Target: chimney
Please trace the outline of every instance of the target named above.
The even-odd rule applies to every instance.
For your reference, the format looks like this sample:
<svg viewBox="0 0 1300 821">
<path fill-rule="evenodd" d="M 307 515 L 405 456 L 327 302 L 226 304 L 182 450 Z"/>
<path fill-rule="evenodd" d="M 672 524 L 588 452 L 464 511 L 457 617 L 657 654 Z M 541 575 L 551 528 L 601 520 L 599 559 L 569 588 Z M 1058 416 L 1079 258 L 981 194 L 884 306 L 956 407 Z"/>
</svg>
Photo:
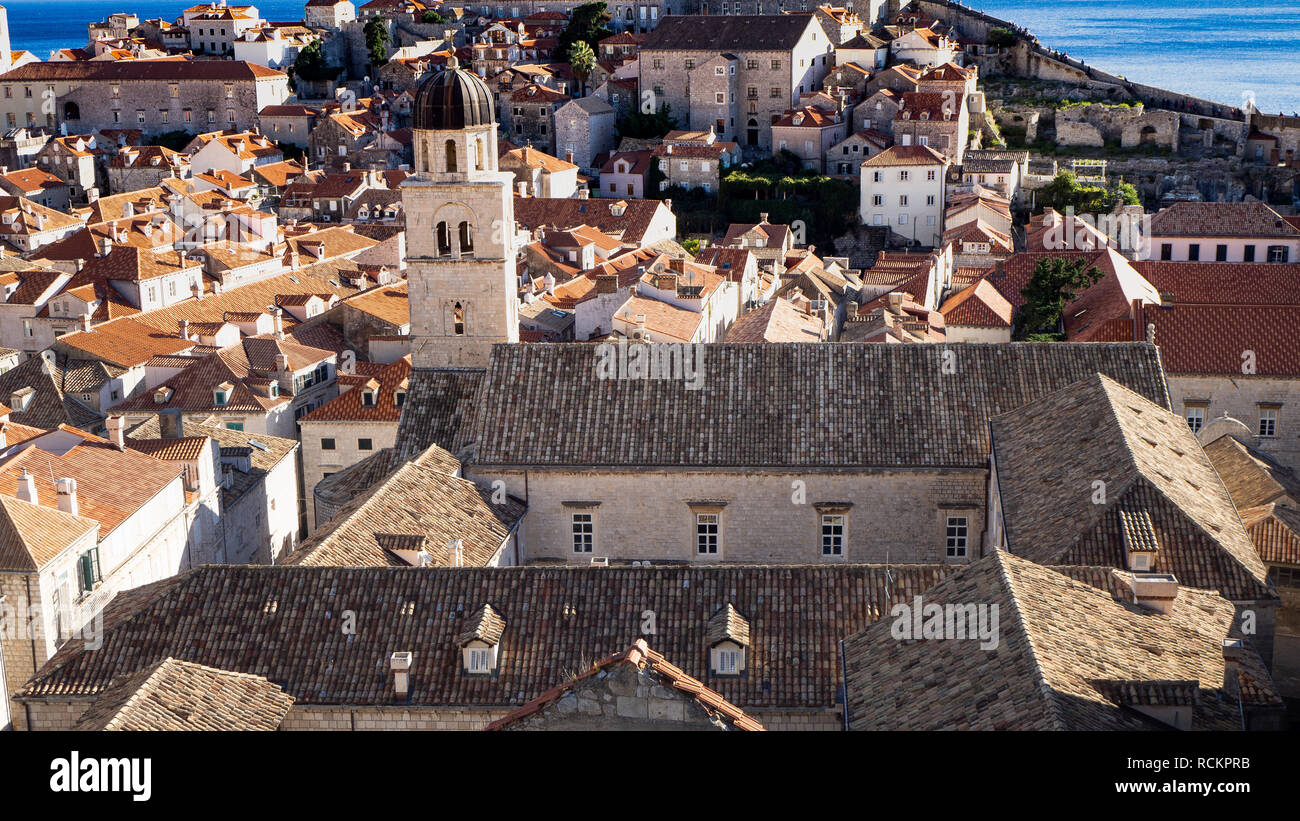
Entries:
<svg viewBox="0 0 1300 821">
<path fill-rule="evenodd" d="M 91 322 L 92 324 L 91 316 L 88 314 L 81 317 L 80 323 L 82 332 L 89 332 L 91 329 Z"/>
<path fill-rule="evenodd" d="M 120 452 L 126 450 L 125 439 L 125 431 L 126 421 L 124 417 L 120 415 L 114 415 L 106 417 L 105 424 L 109 434 L 109 439 Z"/>
<path fill-rule="evenodd" d="M 517 192 L 517 196 L 524 198 L 528 196 L 527 191 L 527 182 L 521 181 L 516 183 Z"/>
<path fill-rule="evenodd" d="M 191 285 L 191 291 L 196 301 L 201 301 L 203 298 L 203 289 L 201 283 L 197 282 Z"/>
<path fill-rule="evenodd" d="M 180 339 L 188 341 L 190 339 L 189 334 L 189 322 L 185 319 L 180 319 L 178 322 L 178 330 Z"/>
<path fill-rule="evenodd" d="M 274 335 L 276 339 L 284 339 L 283 322 L 283 311 L 278 305 L 274 312 Z"/>
<path fill-rule="evenodd" d="M 281 353 L 276 355 L 276 368 L 278 372 L 288 372 L 290 369 L 289 357 L 285 354 Z"/>
<path fill-rule="evenodd" d="M 1174 575 L 1159 573 L 1133 573 L 1131 591 L 1134 603 L 1164 614 L 1171 613 L 1179 591 L 1179 583 Z"/>
<path fill-rule="evenodd" d="M 159 414 L 159 418 L 160 438 L 167 439 L 178 439 L 182 437 L 183 427 L 183 420 L 181 415 L 179 409 L 169 409 Z"/>
<path fill-rule="evenodd" d="M 406 702 L 409 697 L 409 672 L 413 659 L 413 655 L 410 651 L 392 652 L 390 659 L 390 668 L 393 673 L 393 681 L 395 700 L 399 702 Z"/>
<path fill-rule="evenodd" d="M 635 316 L 636 326 L 638 337 L 643 340 L 647 339 L 646 327 L 647 317 L 643 314 L 639 314 Z"/>
<path fill-rule="evenodd" d="M 77 484 L 75 479 L 65 477 L 57 480 L 56 485 L 58 510 L 74 515 L 79 515 L 79 509 L 77 495 Z"/>
<path fill-rule="evenodd" d="M 585 187 L 577 188 L 576 194 L 576 198 L 582 200 L 588 199 L 590 194 L 589 189 Z"/>
<path fill-rule="evenodd" d="M 1224 661 L 1224 690 L 1234 696 L 1239 695 L 1239 678 L 1245 656 L 1245 648 L 1244 641 L 1239 638 L 1225 638 L 1222 642 Z"/>
<path fill-rule="evenodd" d="M 100 257 L 106 257 L 111 253 L 113 245 L 113 241 L 111 237 L 102 237 L 100 240 Z"/>
<path fill-rule="evenodd" d="M 846 303 L 846 318 L 850 321 L 854 320 L 858 315 L 858 310 L 859 306 L 857 302 L 851 301 Z"/>
<path fill-rule="evenodd" d="M 1156 345 L 1156 328 L 1154 323 L 1148 323 L 1146 330 L 1146 340 L 1148 344 Z"/>
<path fill-rule="evenodd" d="M 542 281 L 547 294 L 550 295 L 554 295 L 556 280 L 552 273 L 548 272 Z"/>
<path fill-rule="evenodd" d="M 902 313 L 902 308 L 905 294 L 898 292 L 892 292 L 888 294 L 888 300 L 889 310 L 893 313 L 897 314 Z"/>
<path fill-rule="evenodd" d="M 24 469 L 22 475 L 19 477 L 17 491 L 17 498 L 32 504 L 38 504 L 38 497 L 34 477 Z"/>
<path fill-rule="evenodd" d="M 761 212 L 760 215 L 760 224 L 764 224 L 768 223 L 769 212 Z"/>
<path fill-rule="evenodd" d="M 449 566 L 454 567 L 464 567 L 464 548 L 462 539 L 455 539 L 448 543 L 449 557 Z"/>
<path fill-rule="evenodd" d="M 342 172 L 347 173 L 351 171 L 351 163 L 346 161 L 342 165 Z"/>
</svg>

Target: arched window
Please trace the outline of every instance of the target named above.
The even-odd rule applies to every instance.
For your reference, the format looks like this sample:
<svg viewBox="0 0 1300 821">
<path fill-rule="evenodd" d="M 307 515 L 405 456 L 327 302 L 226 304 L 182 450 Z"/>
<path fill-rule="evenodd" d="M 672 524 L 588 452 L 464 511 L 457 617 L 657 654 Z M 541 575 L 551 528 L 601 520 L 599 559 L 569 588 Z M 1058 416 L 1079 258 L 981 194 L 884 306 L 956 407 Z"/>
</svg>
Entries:
<svg viewBox="0 0 1300 821">
<path fill-rule="evenodd" d="M 462 221 L 459 225 L 459 248 L 461 254 L 473 253 L 473 229 L 471 225 L 468 221 Z"/>
<path fill-rule="evenodd" d="M 451 253 L 451 241 L 448 224 L 444 221 L 438 223 L 436 231 L 437 235 L 437 247 L 439 256 L 449 256 Z"/>
<path fill-rule="evenodd" d="M 449 139 L 445 143 L 446 161 L 446 171 L 450 173 L 454 173 L 458 171 L 457 164 L 457 160 L 456 145 L 454 141 Z"/>
<path fill-rule="evenodd" d="M 423 162 L 423 170 L 430 172 L 434 170 L 432 162 L 430 142 L 422 142 L 422 151 L 421 151 Z"/>
<path fill-rule="evenodd" d="M 454 331 L 454 335 L 465 335 L 464 311 L 462 306 L 459 302 L 455 304 L 453 311 Z"/>
<path fill-rule="evenodd" d="M 64 119 L 67 120 L 80 120 L 79 107 L 75 102 L 68 102 L 65 104 Z"/>
</svg>

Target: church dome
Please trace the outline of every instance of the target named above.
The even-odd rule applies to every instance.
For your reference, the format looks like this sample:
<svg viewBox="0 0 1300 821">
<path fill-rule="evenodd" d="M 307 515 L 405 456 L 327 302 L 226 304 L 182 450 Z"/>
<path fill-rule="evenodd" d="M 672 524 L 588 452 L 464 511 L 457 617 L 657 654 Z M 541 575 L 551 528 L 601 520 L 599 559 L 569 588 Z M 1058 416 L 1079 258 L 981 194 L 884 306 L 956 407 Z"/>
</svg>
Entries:
<svg viewBox="0 0 1300 821">
<path fill-rule="evenodd" d="M 421 83 L 416 94 L 413 111 L 413 127 L 417 130 L 454 130 L 470 127 L 494 124 L 493 96 L 487 84 L 474 73 L 459 68 L 455 56 L 449 59 L 446 68 Z"/>
</svg>

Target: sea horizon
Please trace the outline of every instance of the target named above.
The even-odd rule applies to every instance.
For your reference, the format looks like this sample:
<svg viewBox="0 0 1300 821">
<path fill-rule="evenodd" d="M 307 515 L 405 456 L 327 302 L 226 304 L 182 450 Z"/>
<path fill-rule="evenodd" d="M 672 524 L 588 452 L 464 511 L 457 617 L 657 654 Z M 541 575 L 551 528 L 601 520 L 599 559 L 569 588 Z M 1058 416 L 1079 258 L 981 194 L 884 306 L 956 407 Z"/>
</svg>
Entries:
<svg viewBox="0 0 1300 821">
<path fill-rule="evenodd" d="M 1300 0 L 1248 1 L 1245 6 L 1212 0 L 1169 0 L 1156 8 L 1144 0 L 1064 0 L 1050 5 L 1034 0 L 969 0 L 966 5 L 1030 30 L 1043 44 L 1109 72 L 1135 81 L 1240 107 L 1249 93 L 1263 112 L 1288 114 L 1300 111 L 1300 63 L 1295 58 L 1295 42 L 1300 39 Z M 105 19 L 109 13 L 129 11 L 142 17 L 175 20 L 194 0 L 59 0 L 59 16 L 49 17 L 50 0 L 6 0 L 12 49 L 30 51 L 45 61 L 53 50 L 87 45 L 87 24 Z M 301 20 L 305 0 L 252 0 L 264 18 L 275 21 Z M 1185 70 L 1195 60 L 1195 72 Z"/>
</svg>

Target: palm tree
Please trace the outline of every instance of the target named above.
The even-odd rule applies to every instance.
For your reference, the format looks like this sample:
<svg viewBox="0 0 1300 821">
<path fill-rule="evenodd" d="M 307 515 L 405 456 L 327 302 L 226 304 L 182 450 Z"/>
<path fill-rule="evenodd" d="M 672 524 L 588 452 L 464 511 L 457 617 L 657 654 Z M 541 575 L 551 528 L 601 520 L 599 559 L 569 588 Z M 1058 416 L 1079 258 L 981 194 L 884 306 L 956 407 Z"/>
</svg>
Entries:
<svg viewBox="0 0 1300 821">
<path fill-rule="evenodd" d="M 572 71 L 575 77 L 579 82 L 582 93 L 578 96 L 585 95 L 587 80 L 590 76 L 596 64 L 596 57 L 591 45 L 584 41 L 576 41 L 569 49 L 569 60 Z"/>
</svg>

